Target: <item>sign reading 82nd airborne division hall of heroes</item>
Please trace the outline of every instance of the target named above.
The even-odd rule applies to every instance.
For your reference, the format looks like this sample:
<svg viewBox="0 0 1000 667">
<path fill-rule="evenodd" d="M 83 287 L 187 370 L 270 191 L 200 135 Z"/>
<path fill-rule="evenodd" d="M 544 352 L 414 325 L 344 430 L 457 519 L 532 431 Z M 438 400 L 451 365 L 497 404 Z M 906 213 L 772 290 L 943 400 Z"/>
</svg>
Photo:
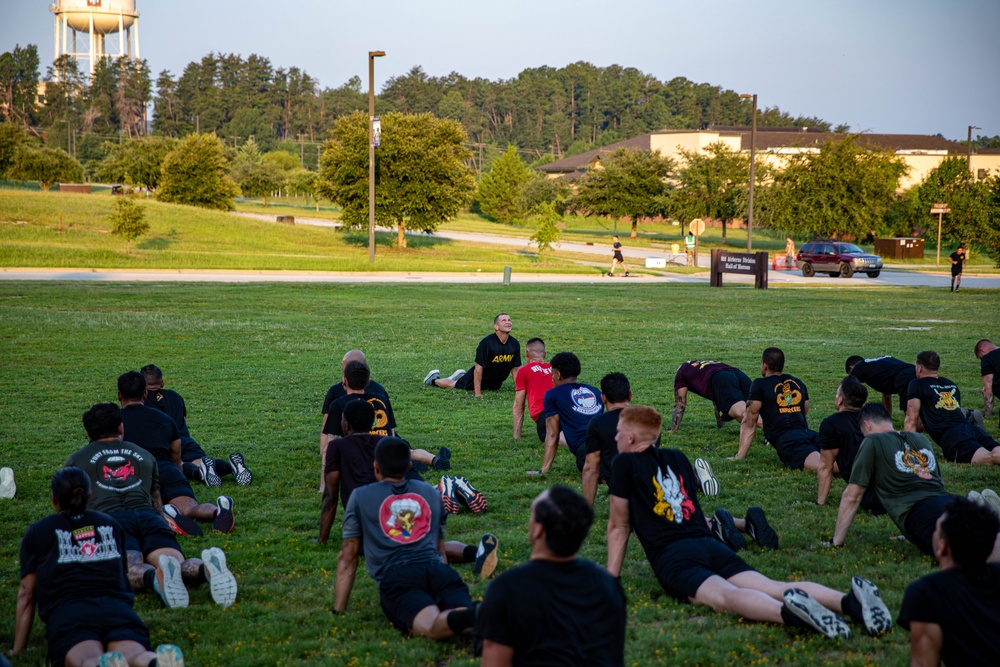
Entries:
<svg viewBox="0 0 1000 667">
<path fill-rule="evenodd" d="M 716 248 L 711 251 L 711 286 L 722 287 L 722 274 L 729 273 L 746 275 L 755 277 L 755 287 L 759 289 L 768 289 L 768 276 L 769 260 L 767 252 L 745 253 L 731 252 Z"/>
</svg>

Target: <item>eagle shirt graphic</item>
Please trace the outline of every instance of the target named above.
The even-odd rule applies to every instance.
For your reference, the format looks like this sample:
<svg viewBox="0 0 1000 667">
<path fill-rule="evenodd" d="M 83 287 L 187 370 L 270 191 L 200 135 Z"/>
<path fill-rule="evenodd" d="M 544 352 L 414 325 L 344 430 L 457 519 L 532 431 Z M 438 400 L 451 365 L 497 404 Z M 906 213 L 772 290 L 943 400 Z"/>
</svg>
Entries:
<svg viewBox="0 0 1000 667">
<path fill-rule="evenodd" d="M 914 474 L 923 479 L 931 479 L 931 474 L 936 470 L 937 466 L 936 460 L 932 451 L 925 449 L 917 450 L 911 449 L 909 445 L 904 442 L 904 450 L 896 452 L 894 456 L 897 470 L 904 473 Z"/>
<path fill-rule="evenodd" d="M 695 513 L 695 507 L 693 501 L 687 497 L 683 484 L 683 477 L 679 478 L 669 466 L 666 469 L 666 475 L 658 468 L 652 480 L 657 501 L 653 508 L 654 514 L 661 516 L 671 522 L 679 524 L 688 519 Z"/>
<path fill-rule="evenodd" d="M 402 495 L 390 496 L 383 501 L 379 513 L 380 525 L 384 534 L 393 541 L 400 544 L 412 544 L 418 542 L 429 533 L 431 524 L 431 510 L 426 500 L 421 495 L 413 493 L 407 493 Z"/>
<path fill-rule="evenodd" d="M 570 396 L 573 404 L 572 408 L 575 412 L 586 415 L 595 415 L 601 412 L 602 404 L 592 390 L 585 386 L 580 386 L 572 390 Z"/>
</svg>

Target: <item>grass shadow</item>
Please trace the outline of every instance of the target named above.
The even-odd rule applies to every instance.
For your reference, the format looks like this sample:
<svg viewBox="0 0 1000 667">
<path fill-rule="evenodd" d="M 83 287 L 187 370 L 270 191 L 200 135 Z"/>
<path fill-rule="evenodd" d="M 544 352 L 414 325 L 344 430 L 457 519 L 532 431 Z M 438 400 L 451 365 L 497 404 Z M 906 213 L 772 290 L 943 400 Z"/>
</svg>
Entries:
<svg viewBox="0 0 1000 667">
<path fill-rule="evenodd" d="M 406 234 L 407 249 L 424 249 L 450 245 L 454 244 L 454 240 L 422 234 L 411 234 Z M 367 233 L 355 231 L 350 231 L 343 234 L 344 241 L 348 246 L 367 247 L 369 242 Z M 397 237 L 396 233 L 376 232 L 375 237 L 376 247 L 395 248 L 397 244 Z"/>
<path fill-rule="evenodd" d="M 138 250 L 166 250 L 176 242 L 179 235 L 176 229 L 172 229 L 165 235 L 148 238 L 136 243 L 134 247 Z"/>
</svg>

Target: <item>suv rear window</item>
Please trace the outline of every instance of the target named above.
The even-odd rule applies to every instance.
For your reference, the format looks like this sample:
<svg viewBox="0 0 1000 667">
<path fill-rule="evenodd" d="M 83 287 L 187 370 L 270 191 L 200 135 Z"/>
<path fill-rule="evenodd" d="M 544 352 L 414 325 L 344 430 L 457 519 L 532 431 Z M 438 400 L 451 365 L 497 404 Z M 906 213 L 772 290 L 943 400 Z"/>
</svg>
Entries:
<svg viewBox="0 0 1000 667">
<path fill-rule="evenodd" d="M 800 249 L 800 253 L 807 254 L 815 252 L 814 248 L 814 244 L 810 242 L 803 245 Z"/>
</svg>

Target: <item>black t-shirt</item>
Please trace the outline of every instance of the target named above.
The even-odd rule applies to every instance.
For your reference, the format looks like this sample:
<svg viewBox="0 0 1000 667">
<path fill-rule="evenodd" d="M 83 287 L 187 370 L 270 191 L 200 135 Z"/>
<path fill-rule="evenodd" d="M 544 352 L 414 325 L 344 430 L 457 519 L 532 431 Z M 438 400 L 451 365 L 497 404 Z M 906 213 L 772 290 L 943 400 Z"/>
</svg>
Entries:
<svg viewBox="0 0 1000 667">
<path fill-rule="evenodd" d="M 154 392 L 148 390 L 145 401 L 145 405 L 159 409 L 166 413 L 173 419 L 177 426 L 182 438 L 190 438 L 190 434 L 186 422 L 186 406 L 184 401 L 180 394 L 172 390 L 166 389 L 161 389 Z"/>
<path fill-rule="evenodd" d="M 507 571 L 491 583 L 478 613 L 475 632 L 482 637 L 514 649 L 513 666 L 567 666 L 596 665 L 611 667 L 623 667 L 626 620 L 626 598 L 620 583 L 608 574 L 607 570 L 589 561 L 578 558 L 569 562 L 531 561 Z"/>
<path fill-rule="evenodd" d="M 884 394 L 893 394 L 905 396 L 909 383 L 916 378 L 914 364 L 905 362 L 890 356 L 882 356 L 858 362 L 852 369 L 850 375 L 877 391 Z"/>
<path fill-rule="evenodd" d="M 157 462 L 150 453 L 134 444 L 126 441 L 92 442 L 70 455 L 65 465 L 79 468 L 87 474 L 92 483 L 92 495 L 88 507 L 95 511 L 107 513 L 120 511 L 147 510 L 152 508 L 151 496 L 159 492 L 159 478 Z"/>
<path fill-rule="evenodd" d="M 505 343 L 501 343 L 496 333 L 489 335 L 482 339 L 476 351 L 475 362 L 483 368 L 481 388 L 485 390 L 498 390 L 511 373 L 512 369 L 521 366 L 520 344 L 516 338 L 510 335 Z"/>
<path fill-rule="evenodd" d="M 615 438 L 621 410 L 617 409 L 596 416 L 588 423 L 586 439 L 586 454 L 600 452 L 601 456 L 599 474 L 599 481 L 608 482 L 611 477 L 611 468 L 613 459 L 617 456 L 618 450 Z"/>
<path fill-rule="evenodd" d="M 385 435 L 362 433 L 333 439 L 329 444 L 325 454 L 324 475 L 334 472 L 340 472 L 339 485 L 342 505 L 346 507 L 349 498 L 354 489 L 377 481 L 373 470 L 374 451 L 377 444 Z"/>
<path fill-rule="evenodd" d="M 629 500 L 630 525 L 640 540 L 649 561 L 653 562 L 662 551 L 678 540 L 699 537 L 712 537 L 696 495 L 698 484 L 697 478 L 686 456 L 680 450 L 649 447 L 641 452 L 621 453 L 613 460 L 609 494 Z"/>
<path fill-rule="evenodd" d="M 322 433 L 335 436 L 342 436 L 341 421 L 344 408 L 349 402 L 356 400 L 365 400 L 375 408 L 375 420 L 370 433 L 382 436 L 390 436 L 397 425 L 390 405 L 384 396 L 367 392 L 362 394 L 348 394 L 336 400 L 331 403 L 327 420 Z"/>
<path fill-rule="evenodd" d="M 322 414 L 328 414 L 330 405 L 336 400 L 348 394 L 341 381 L 331 386 L 327 393 L 323 403 Z M 388 393 L 383 386 L 376 382 L 371 380 L 365 389 L 366 393 L 373 394 L 378 394 L 382 396 L 391 411 L 391 406 Z"/>
<path fill-rule="evenodd" d="M 116 598 L 132 604 L 134 597 L 126 575 L 127 567 L 124 529 L 107 514 L 88 510 L 74 516 L 64 512 L 51 515 L 32 524 L 22 539 L 20 553 L 21 577 L 34 573 L 37 581 L 36 595 L 39 617 L 46 622 L 53 611 L 63 604 L 100 597 Z"/>
<path fill-rule="evenodd" d="M 961 409 L 960 402 L 960 391 L 955 383 L 943 377 L 926 377 L 913 380 L 908 387 L 907 396 L 908 401 L 916 398 L 920 400 L 920 417 L 927 433 L 939 444 L 942 437 L 950 428 L 966 425 L 967 420 Z"/>
<path fill-rule="evenodd" d="M 773 444 L 777 443 L 786 431 L 807 430 L 808 426 L 804 411 L 805 402 L 809 399 L 807 388 L 799 379 L 787 374 L 781 374 L 754 379 L 751 385 L 748 400 L 761 402 L 760 414 L 762 418 L 765 437 Z"/>
<path fill-rule="evenodd" d="M 143 405 L 130 405 L 120 410 L 124 428 L 124 439 L 137 445 L 152 454 L 159 464 L 159 474 L 161 488 L 185 479 L 182 470 L 175 465 L 171 456 L 171 442 L 180 439 L 179 429 L 173 419 L 163 411 Z"/>
<path fill-rule="evenodd" d="M 949 255 L 950 259 L 955 263 L 952 266 L 952 271 L 955 273 L 961 273 L 964 267 L 964 264 L 966 260 L 966 256 L 964 252 L 955 251 Z"/>
<path fill-rule="evenodd" d="M 993 374 L 992 387 L 992 392 L 995 398 L 1000 394 L 1000 348 L 998 348 L 983 356 L 981 360 L 981 376 Z"/>
<path fill-rule="evenodd" d="M 977 571 L 956 568 L 932 573 L 913 582 L 906 588 L 898 619 L 899 625 L 909 630 L 913 621 L 940 625 L 943 634 L 942 661 L 947 667 L 992 667 L 998 663 L 998 643 L 1000 636 L 1000 564 L 992 563 Z"/>
<path fill-rule="evenodd" d="M 818 442 L 821 450 L 839 450 L 835 459 L 840 472 L 845 480 L 850 480 L 851 472 L 857 452 L 864 437 L 860 429 L 859 412 L 842 411 L 832 414 L 823 420 L 820 426 Z"/>
</svg>

